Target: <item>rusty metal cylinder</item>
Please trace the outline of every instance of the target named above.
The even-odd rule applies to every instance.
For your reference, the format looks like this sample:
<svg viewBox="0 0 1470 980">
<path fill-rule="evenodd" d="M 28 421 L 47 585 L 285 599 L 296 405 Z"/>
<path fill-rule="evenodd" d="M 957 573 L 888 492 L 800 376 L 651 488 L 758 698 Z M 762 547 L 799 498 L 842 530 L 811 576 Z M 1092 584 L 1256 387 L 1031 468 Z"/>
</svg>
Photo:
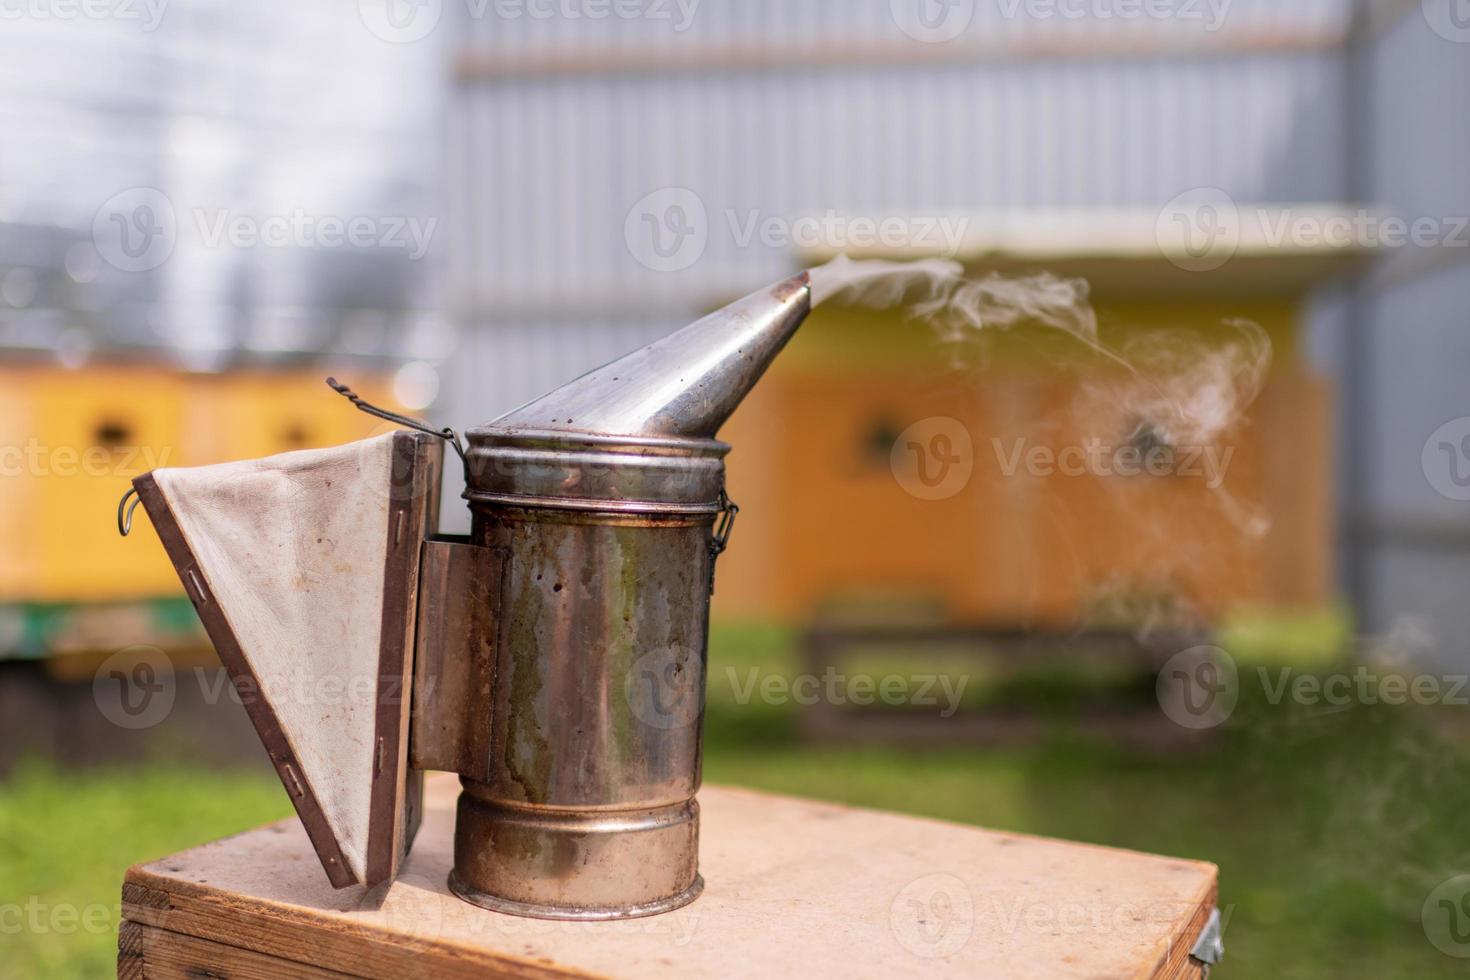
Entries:
<svg viewBox="0 0 1470 980">
<path fill-rule="evenodd" d="M 502 556 L 489 710 L 488 758 L 473 778 L 464 777 L 456 830 L 453 888 L 463 899 L 502 911 L 556 918 L 620 918 L 667 911 L 693 900 L 703 886 L 697 870 L 698 806 L 709 606 L 718 522 L 725 512 L 723 444 L 709 439 L 649 438 L 489 429 L 470 432 L 472 540 Z"/>
<path fill-rule="evenodd" d="M 724 491 L 726 445 L 714 437 L 810 311 L 810 278 L 803 273 L 756 292 L 468 433 L 467 490 L 474 543 L 494 557 L 499 570 L 476 609 L 494 607 L 488 627 L 473 615 L 476 658 L 461 692 L 475 720 L 448 713 L 476 735 L 450 740 L 469 749 L 453 761 L 462 778 L 451 888 L 471 902 L 502 911 L 554 918 L 623 918 L 670 910 L 693 900 L 704 886 L 698 874 L 698 810 L 709 610 L 715 558 L 724 547 L 735 512 Z"/>
</svg>

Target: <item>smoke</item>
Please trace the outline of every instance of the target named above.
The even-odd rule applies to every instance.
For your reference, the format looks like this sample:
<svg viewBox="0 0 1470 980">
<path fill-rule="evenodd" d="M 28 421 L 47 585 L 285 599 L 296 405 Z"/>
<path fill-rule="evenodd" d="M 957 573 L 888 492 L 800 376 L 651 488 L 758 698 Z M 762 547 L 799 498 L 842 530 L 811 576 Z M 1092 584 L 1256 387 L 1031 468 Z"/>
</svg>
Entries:
<svg viewBox="0 0 1470 980">
<path fill-rule="evenodd" d="M 1246 412 L 1262 392 L 1272 360 L 1272 344 L 1263 328 L 1246 320 L 1228 320 L 1213 331 L 1179 328 L 1126 331 L 1119 347 L 1104 343 L 1087 281 L 1048 274 L 967 276 L 959 262 L 935 259 L 909 262 L 839 258 L 810 272 L 814 306 L 835 299 L 876 308 L 905 308 L 911 318 L 930 325 L 939 340 L 960 344 L 993 332 L 1032 326 L 1062 333 L 1106 362 L 1103 370 L 1089 369 L 1073 403 L 1074 417 L 1091 441 L 1152 459 L 1163 458 L 1187 468 L 1191 460 L 1211 463 L 1209 487 L 1213 501 L 1232 526 L 1249 537 L 1262 537 L 1271 526 L 1261 509 L 1235 496 L 1222 485 L 1236 447 L 1223 445 L 1246 420 Z M 1135 500 L 1146 484 L 1111 481 L 1108 485 Z"/>
<path fill-rule="evenodd" d="M 930 259 L 907 262 L 880 260 L 855 261 L 842 254 L 826 264 L 809 270 L 813 307 L 840 296 L 851 302 L 876 308 L 888 308 L 900 304 L 912 289 L 919 287 L 935 298 L 964 281 L 964 271 L 960 263 L 950 260 Z"/>
<path fill-rule="evenodd" d="M 1121 350 L 1107 346 L 1100 338 L 1098 316 L 1090 301 L 1090 286 L 1085 280 L 1042 273 L 1010 277 L 994 273 L 968 278 L 959 262 L 937 259 L 913 261 L 853 260 L 844 255 L 809 271 L 814 306 L 836 298 L 879 309 L 906 305 L 910 316 L 931 326 L 941 341 L 960 342 L 986 332 L 1026 325 L 1057 329 L 1126 372 L 1123 384 L 1108 384 L 1108 399 L 1127 410 L 1139 429 L 1133 434 L 1167 446 L 1208 447 L 1235 428 L 1263 387 L 1272 359 L 1271 343 L 1264 329 L 1246 320 L 1226 321 L 1232 337 L 1223 342 L 1208 342 L 1194 332 L 1153 331 L 1130 338 Z"/>
<path fill-rule="evenodd" d="M 890 308 L 907 303 L 911 317 L 928 323 L 942 341 L 959 342 L 984 330 L 1007 330 L 1022 323 L 1044 326 L 1063 331 L 1102 355 L 1117 358 L 1099 342 L 1097 317 L 1089 301 L 1089 285 L 1085 280 L 1062 278 L 1045 273 L 1010 278 L 994 273 L 968 279 L 958 261 L 935 259 L 901 262 L 881 260 L 852 260 L 843 254 L 825 265 L 810 270 L 813 306 L 835 298 L 874 308 Z"/>
<path fill-rule="evenodd" d="M 1125 407 L 1161 441 L 1174 446 L 1204 447 L 1215 443 L 1235 429 L 1264 386 L 1272 359 L 1272 345 L 1264 329 L 1251 321 L 1235 319 L 1224 322 L 1231 335 L 1225 340 L 1206 340 L 1194 331 L 1159 332 L 1125 343 L 1119 355 L 1146 384 L 1128 386 L 1121 391 Z"/>
</svg>

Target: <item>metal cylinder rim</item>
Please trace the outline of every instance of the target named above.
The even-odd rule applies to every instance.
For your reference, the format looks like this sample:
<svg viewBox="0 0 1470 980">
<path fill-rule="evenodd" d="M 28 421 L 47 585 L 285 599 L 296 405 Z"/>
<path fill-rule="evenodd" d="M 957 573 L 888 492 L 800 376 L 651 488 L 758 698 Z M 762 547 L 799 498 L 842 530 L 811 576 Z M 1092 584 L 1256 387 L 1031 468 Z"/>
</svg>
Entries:
<svg viewBox="0 0 1470 980">
<path fill-rule="evenodd" d="M 727 445 L 711 439 L 672 439 L 598 434 L 516 433 L 485 430 L 472 434 L 466 470 L 468 484 L 463 496 L 473 506 L 517 507 L 619 514 L 714 515 L 720 513 Z"/>
<path fill-rule="evenodd" d="M 525 903 L 498 897 L 469 887 L 460 879 L 455 871 L 451 871 L 448 880 L 449 890 L 457 897 L 469 903 L 488 910 L 525 917 L 556 920 L 587 921 L 602 921 L 645 917 L 673 911 L 691 903 L 703 892 L 705 884 L 701 875 L 696 874 L 693 883 L 685 890 L 675 895 L 644 904 L 624 907 L 563 907 Z"/>
<path fill-rule="evenodd" d="M 461 496 L 472 504 L 519 508 L 529 510 L 565 510 L 613 516 L 622 515 L 668 515 L 672 517 L 705 516 L 712 518 L 723 510 L 723 505 L 718 499 L 700 503 L 676 503 L 671 501 L 557 497 L 466 490 Z"/>
<path fill-rule="evenodd" d="M 630 435 L 580 430 L 542 429 L 512 429 L 486 425 L 469 430 L 465 433 L 470 453 L 492 451 L 497 448 L 538 449 L 556 451 L 602 452 L 620 454 L 705 457 L 722 458 L 730 452 L 730 445 L 719 440 L 700 437 L 649 435 Z"/>
</svg>

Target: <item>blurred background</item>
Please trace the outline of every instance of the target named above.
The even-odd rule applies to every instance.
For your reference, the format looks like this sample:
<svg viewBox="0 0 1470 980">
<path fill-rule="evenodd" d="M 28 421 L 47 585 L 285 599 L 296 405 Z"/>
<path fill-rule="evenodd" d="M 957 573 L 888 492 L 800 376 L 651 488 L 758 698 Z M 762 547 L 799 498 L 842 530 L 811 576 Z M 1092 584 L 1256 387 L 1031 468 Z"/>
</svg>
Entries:
<svg viewBox="0 0 1470 980">
<path fill-rule="evenodd" d="M 1459 828 L 1470 794 L 1465 706 L 1470 700 L 1470 337 L 1469 8 L 1464 0 L 358 0 L 245 5 L 211 0 L 0 3 L 0 877 L 0 976 L 102 976 L 113 971 L 119 885 L 126 866 L 289 814 L 291 809 L 141 510 L 132 538 L 115 533 L 116 501 L 138 473 L 339 444 L 386 430 L 321 384 L 332 373 L 376 403 L 461 429 L 491 418 L 734 297 L 834 256 L 958 259 L 970 275 L 1085 279 L 1100 342 L 1191 405 L 1224 373 L 1231 398 L 1204 439 L 1165 439 L 1127 413 L 1114 360 L 1041 322 L 947 336 L 894 308 L 835 302 L 820 309 L 725 430 L 740 526 L 720 567 L 710 659 L 706 779 L 1219 862 L 1228 977 L 1459 976 L 1470 953 L 1470 851 Z M 445 474 L 444 531 L 469 526 L 453 467 Z"/>
</svg>

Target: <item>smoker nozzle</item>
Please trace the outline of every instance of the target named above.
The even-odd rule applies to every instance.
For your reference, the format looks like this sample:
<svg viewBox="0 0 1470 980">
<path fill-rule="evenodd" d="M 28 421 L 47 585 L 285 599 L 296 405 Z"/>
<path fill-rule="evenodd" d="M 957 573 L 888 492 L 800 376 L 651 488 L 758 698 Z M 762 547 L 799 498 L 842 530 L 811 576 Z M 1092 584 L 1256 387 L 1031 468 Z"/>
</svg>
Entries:
<svg viewBox="0 0 1470 980">
<path fill-rule="evenodd" d="M 594 370 L 486 425 L 502 431 L 561 431 L 638 437 L 713 438 L 811 311 L 811 294 L 808 274 L 804 272 L 745 297 L 657 341 Z"/>
</svg>

